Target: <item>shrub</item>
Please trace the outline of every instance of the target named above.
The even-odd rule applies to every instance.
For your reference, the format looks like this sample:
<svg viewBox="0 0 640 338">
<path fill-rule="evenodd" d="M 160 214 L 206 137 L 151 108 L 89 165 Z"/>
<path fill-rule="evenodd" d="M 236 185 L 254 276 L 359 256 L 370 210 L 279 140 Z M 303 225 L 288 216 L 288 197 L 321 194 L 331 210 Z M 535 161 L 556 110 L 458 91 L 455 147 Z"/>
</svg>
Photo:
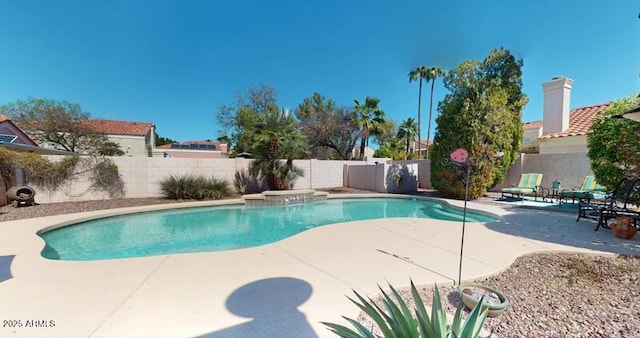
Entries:
<svg viewBox="0 0 640 338">
<path fill-rule="evenodd" d="M 264 177 L 261 172 L 257 172 L 250 169 L 240 170 L 235 172 L 233 184 L 237 192 L 243 194 L 263 192 L 269 188 Z"/>
<path fill-rule="evenodd" d="M 588 153 L 592 170 L 598 182 L 612 190 L 623 178 L 640 178 L 640 137 L 640 122 L 627 119 L 617 119 L 611 117 L 638 106 L 640 102 L 640 97 L 631 96 L 612 102 L 606 110 L 599 112 L 595 118 L 591 127 L 591 132 L 587 135 Z"/>
<path fill-rule="evenodd" d="M 366 299 L 356 292 L 354 292 L 359 301 L 348 298 L 356 305 L 377 325 L 383 337 L 389 338 L 394 337 L 421 338 L 434 337 L 438 338 L 449 337 L 478 337 L 487 314 L 486 310 L 481 312 L 481 306 L 484 296 L 480 300 L 464 322 L 462 324 L 462 301 L 460 300 L 451 325 L 448 324 L 442 305 L 437 285 L 435 286 L 430 318 L 420 294 L 411 280 L 411 292 L 416 306 L 413 313 L 399 293 L 389 284 L 393 298 L 380 288 L 382 295 L 382 301 L 387 311 L 381 308 L 370 299 Z M 343 317 L 355 327 L 357 331 L 342 325 L 323 322 L 329 330 L 341 337 L 355 338 L 360 337 L 377 337 L 372 331 L 354 319 Z"/>
<path fill-rule="evenodd" d="M 125 186 L 116 164 L 112 160 L 103 158 L 103 159 L 94 165 L 94 174 L 90 176 L 91 187 L 104 187 L 101 189 L 105 191 L 112 197 L 120 197 L 124 195 L 125 190 Z"/>
<path fill-rule="evenodd" d="M 125 187 L 116 164 L 111 160 L 101 156 L 85 156 L 81 157 L 77 155 L 66 156 L 58 161 L 51 161 L 46 157 L 38 154 L 27 152 L 17 152 L 5 149 L 0 149 L 0 175 L 6 187 L 14 185 L 14 173 L 17 168 L 24 169 L 27 182 L 49 192 L 58 191 L 62 186 L 72 183 L 77 177 L 87 175 L 91 184 L 86 191 L 103 191 L 108 193 L 110 197 L 122 197 L 125 192 Z"/>
<path fill-rule="evenodd" d="M 431 162 L 431 182 L 434 188 L 445 196 L 462 199 L 465 195 L 465 173 L 463 168 L 448 165 L 449 153 L 461 147 L 468 151 L 470 161 L 473 165 L 470 175 L 468 198 L 474 199 L 484 195 L 488 189 L 503 181 L 505 173 L 518 158 L 523 136 L 523 127 L 521 122 L 522 110 L 528 99 L 522 91 L 521 69 L 523 64 L 521 60 L 517 60 L 506 48 L 495 49 L 481 62 L 472 60 L 464 62 L 450 71 L 444 79 L 444 85 L 450 92 L 438 106 L 440 114 L 436 120 L 437 128 L 432 149 L 429 153 Z M 503 157 L 495 158 L 495 153 L 502 153 Z"/>
<path fill-rule="evenodd" d="M 205 200 L 222 199 L 231 195 L 231 189 L 229 183 L 225 180 L 214 177 L 210 177 L 187 175 L 177 177 L 172 175 L 160 182 L 160 186 L 163 197 L 170 199 L 186 199 Z"/>
</svg>

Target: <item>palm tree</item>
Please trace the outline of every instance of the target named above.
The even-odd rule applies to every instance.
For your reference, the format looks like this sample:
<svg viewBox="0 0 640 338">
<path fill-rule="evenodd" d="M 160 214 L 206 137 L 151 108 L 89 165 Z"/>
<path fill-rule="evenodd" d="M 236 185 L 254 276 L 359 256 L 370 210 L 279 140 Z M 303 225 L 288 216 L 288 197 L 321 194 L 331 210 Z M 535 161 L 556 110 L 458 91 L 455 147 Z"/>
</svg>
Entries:
<svg viewBox="0 0 640 338">
<path fill-rule="evenodd" d="M 414 118 L 408 118 L 402 122 L 398 129 L 397 137 L 400 138 L 405 139 L 406 145 L 406 152 L 409 156 L 410 149 L 410 145 L 411 141 L 414 141 L 417 134 L 417 126 Z"/>
<path fill-rule="evenodd" d="M 428 122 L 427 141 L 426 154 L 426 158 L 429 159 L 429 153 L 430 131 L 431 128 L 432 114 L 433 96 L 435 80 L 439 77 L 443 77 L 445 75 L 445 71 L 440 68 L 432 66 L 428 68 L 426 74 L 425 79 L 427 82 L 431 81 L 430 102 L 429 118 Z"/>
<path fill-rule="evenodd" d="M 423 79 L 425 79 L 427 75 L 427 68 L 424 66 L 419 66 L 414 70 L 409 72 L 408 76 L 409 78 L 409 82 L 416 81 L 414 80 L 419 80 L 419 86 L 418 109 L 418 127 L 417 125 L 418 141 L 420 145 L 421 135 L 421 101 L 422 83 Z M 420 159 L 420 152 L 418 157 Z M 417 150 L 420 151 L 420 148 Z"/>
<path fill-rule="evenodd" d="M 381 144 L 379 148 L 375 151 L 374 157 L 385 157 L 390 158 L 393 160 L 404 160 L 408 159 L 407 153 L 404 150 L 405 146 L 404 144 L 404 140 L 396 137 L 386 139 L 385 143 Z"/>
<path fill-rule="evenodd" d="M 287 111 L 281 111 L 273 110 L 265 113 L 261 116 L 256 129 L 256 133 L 253 139 L 254 149 L 253 153 L 256 158 L 252 170 L 254 174 L 262 173 L 265 177 L 270 190 L 288 190 L 295 178 L 302 175 L 302 171 L 293 165 L 293 158 L 300 157 L 304 150 L 303 136 L 298 129 L 294 119 Z M 281 158 L 286 158 L 286 162 L 282 163 Z"/>
<path fill-rule="evenodd" d="M 355 105 L 355 110 L 357 114 L 357 124 L 361 131 L 361 137 L 360 152 L 359 156 L 361 160 L 364 159 L 364 154 L 365 146 L 367 145 L 369 136 L 378 133 L 381 126 L 384 125 L 384 113 L 378 106 L 380 101 L 379 99 L 367 96 L 364 103 L 362 104 L 357 100 L 354 99 Z"/>
</svg>

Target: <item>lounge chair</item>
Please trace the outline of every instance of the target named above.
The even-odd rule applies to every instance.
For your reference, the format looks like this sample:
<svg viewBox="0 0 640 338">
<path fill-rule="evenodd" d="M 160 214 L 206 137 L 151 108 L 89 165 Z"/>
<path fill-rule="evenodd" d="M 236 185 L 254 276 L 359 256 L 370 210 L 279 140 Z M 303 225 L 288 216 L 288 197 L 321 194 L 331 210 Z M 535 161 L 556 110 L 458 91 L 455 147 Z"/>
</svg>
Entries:
<svg viewBox="0 0 640 338">
<path fill-rule="evenodd" d="M 579 188 L 568 190 L 562 190 L 559 195 L 559 201 L 560 207 L 563 203 L 567 203 L 569 198 L 570 198 L 574 204 L 576 200 L 580 201 L 585 199 L 588 204 L 591 199 L 604 199 L 606 196 L 606 192 L 604 187 L 597 183 L 593 175 L 589 175 L 584 178 L 581 186 Z"/>
<path fill-rule="evenodd" d="M 543 174 L 537 173 L 526 173 L 521 175 L 519 183 L 515 187 L 505 188 L 502 189 L 502 198 L 505 198 L 505 194 L 511 195 L 511 197 L 515 197 L 520 199 L 524 199 L 524 195 L 529 195 L 533 194 L 537 200 L 538 195 L 542 196 L 542 190 L 541 183 Z"/>
</svg>

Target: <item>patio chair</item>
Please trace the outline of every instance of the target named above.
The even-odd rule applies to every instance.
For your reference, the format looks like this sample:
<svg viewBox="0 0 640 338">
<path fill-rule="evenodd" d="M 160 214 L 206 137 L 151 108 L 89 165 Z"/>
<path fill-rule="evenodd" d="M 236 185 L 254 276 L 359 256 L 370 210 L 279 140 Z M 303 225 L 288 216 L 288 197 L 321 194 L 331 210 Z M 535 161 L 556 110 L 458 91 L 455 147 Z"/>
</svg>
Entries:
<svg viewBox="0 0 640 338">
<path fill-rule="evenodd" d="M 634 219 L 640 217 L 640 212 L 631 205 L 635 204 L 637 206 L 639 202 L 640 187 L 638 179 L 633 179 L 625 178 L 619 182 L 618 186 L 609 194 L 605 198 L 602 205 L 593 201 L 589 205 L 580 203 L 578 221 L 581 217 L 594 218 L 587 215 L 588 210 L 597 211 L 597 224 L 595 232 L 602 226 L 608 229 L 607 220 L 623 215 L 632 216 Z"/>
<path fill-rule="evenodd" d="M 519 182 L 516 187 L 504 188 L 502 190 L 502 198 L 505 198 L 505 194 L 508 194 L 515 198 L 524 199 L 524 195 L 529 195 L 533 194 L 536 200 L 537 200 L 538 195 L 542 196 L 542 190 L 541 183 L 543 174 L 537 173 L 526 173 L 521 175 Z"/>
<path fill-rule="evenodd" d="M 568 203 L 568 199 L 571 198 L 573 204 L 576 200 L 580 201 L 586 199 L 588 204 L 591 199 L 604 199 L 606 196 L 606 192 L 605 188 L 596 182 L 595 176 L 591 175 L 587 175 L 584 179 L 581 186 L 570 190 L 566 189 L 561 191 L 559 195 L 559 206 L 562 206 L 562 203 Z"/>
</svg>

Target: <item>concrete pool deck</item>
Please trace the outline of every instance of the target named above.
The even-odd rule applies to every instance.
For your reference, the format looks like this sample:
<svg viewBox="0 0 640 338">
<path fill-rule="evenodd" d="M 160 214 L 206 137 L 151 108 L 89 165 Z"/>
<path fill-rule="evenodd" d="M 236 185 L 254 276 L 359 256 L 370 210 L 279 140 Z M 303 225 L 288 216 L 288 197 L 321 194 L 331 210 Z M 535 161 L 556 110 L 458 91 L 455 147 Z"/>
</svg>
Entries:
<svg viewBox="0 0 640 338">
<path fill-rule="evenodd" d="M 0 337 L 332 337 L 321 321 L 345 323 L 341 315 L 355 317 L 359 311 L 345 296 L 352 296 L 352 289 L 368 295 L 376 295 L 378 285 L 407 286 L 411 277 L 416 284 L 453 283 L 458 279 L 461 222 L 408 218 L 383 219 L 345 223 L 315 228 L 278 242 L 258 247 L 221 252 L 197 253 L 83 262 L 46 260 L 39 255 L 45 243 L 35 234 L 38 230 L 58 224 L 117 213 L 177 207 L 171 204 L 61 215 L 0 223 Z M 462 279 L 469 280 L 496 273 L 506 268 L 518 256 L 533 252 L 553 250 L 605 254 L 618 253 L 640 255 L 640 242 L 638 235 L 631 240 L 616 239 L 607 228 L 594 233 L 595 223 L 588 220 L 575 222 L 575 215 L 522 208 L 507 208 L 470 202 L 467 207 L 501 215 L 501 221 L 485 224 L 468 222 L 466 227 Z M 180 206 L 214 205 L 218 202 L 198 202 Z M 461 206 L 463 202 L 446 200 L 451 204 Z"/>
</svg>

